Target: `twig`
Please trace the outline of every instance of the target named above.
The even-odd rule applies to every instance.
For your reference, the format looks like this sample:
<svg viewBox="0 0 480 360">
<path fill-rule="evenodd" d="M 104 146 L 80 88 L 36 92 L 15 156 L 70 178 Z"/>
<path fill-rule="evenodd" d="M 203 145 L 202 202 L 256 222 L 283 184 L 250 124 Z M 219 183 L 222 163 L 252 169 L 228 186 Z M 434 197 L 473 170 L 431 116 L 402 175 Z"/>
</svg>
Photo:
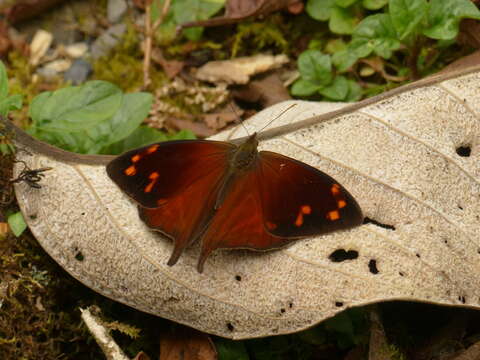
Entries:
<svg viewBox="0 0 480 360">
<path fill-rule="evenodd" d="M 102 350 L 105 356 L 109 360 L 131 360 L 123 352 L 116 343 L 110 335 L 108 331 L 95 316 L 91 313 L 89 309 L 80 309 L 81 313 L 81 317 L 99 346 Z"/>
<path fill-rule="evenodd" d="M 171 0 L 165 0 L 163 6 L 162 11 L 159 17 L 152 26 L 151 21 L 151 9 L 152 1 L 147 1 L 145 12 L 145 32 L 144 55 L 143 70 L 144 76 L 143 87 L 145 89 L 149 87 L 151 83 L 150 75 L 149 73 L 151 61 L 151 57 L 153 38 L 154 33 L 161 24 L 166 16 L 170 7 Z"/>
</svg>

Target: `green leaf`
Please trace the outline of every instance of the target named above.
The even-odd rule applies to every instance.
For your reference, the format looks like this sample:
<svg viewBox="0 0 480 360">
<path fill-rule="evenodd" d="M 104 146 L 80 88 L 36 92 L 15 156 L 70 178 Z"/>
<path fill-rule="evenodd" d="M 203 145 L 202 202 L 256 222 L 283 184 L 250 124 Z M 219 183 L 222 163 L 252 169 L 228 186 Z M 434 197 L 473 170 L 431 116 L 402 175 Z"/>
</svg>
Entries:
<svg viewBox="0 0 480 360">
<path fill-rule="evenodd" d="M 111 120 L 100 123 L 94 130 L 94 132 L 88 132 L 89 136 L 97 141 L 101 141 L 106 146 L 125 138 L 131 134 L 142 122 L 147 116 L 152 104 L 153 98 L 150 93 L 141 92 L 124 95 L 121 107 L 111 119 Z"/>
<path fill-rule="evenodd" d="M 392 54 L 392 51 L 399 49 L 401 45 L 400 41 L 397 39 L 397 35 L 392 23 L 391 17 L 387 14 L 377 14 L 366 17 L 357 27 L 354 32 L 351 45 L 356 47 L 353 50 L 357 52 L 357 57 L 364 57 L 369 55 L 372 51 L 378 55 L 386 59 L 390 58 Z"/>
<path fill-rule="evenodd" d="M 411 34 L 417 31 L 420 24 L 427 14 L 428 5 L 426 0 L 390 0 L 389 5 L 389 12 L 394 27 L 401 41 Z"/>
<path fill-rule="evenodd" d="M 350 79 L 348 79 L 348 93 L 344 101 L 348 102 L 352 102 L 360 100 L 363 94 L 363 90 L 361 86 L 355 81 Z"/>
<path fill-rule="evenodd" d="M 16 94 L 17 95 L 8 96 L 8 89 L 9 91 L 8 82 L 8 78 L 7 74 L 6 69 L 2 61 L 0 61 L 0 115 L 6 117 L 11 110 L 19 110 L 22 106 L 22 95 Z"/>
<path fill-rule="evenodd" d="M 340 7 L 345 8 L 346 8 L 354 4 L 357 0 L 335 0 L 335 4 Z"/>
<path fill-rule="evenodd" d="M 329 22 L 329 27 L 332 32 L 339 34 L 352 34 L 355 28 L 357 21 L 351 9 L 346 9 L 336 6 L 332 8 L 331 15 Z"/>
<path fill-rule="evenodd" d="M 291 90 L 291 94 L 294 96 L 309 96 L 315 94 L 321 87 L 321 86 L 313 84 L 307 80 L 300 78 L 292 85 Z"/>
<path fill-rule="evenodd" d="M 427 36 L 434 39 L 443 40 L 449 40 L 456 37 L 458 33 L 460 20 L 464 18 L 480 19 L 480 12 L 470 0 L 431 0 L 429 4 L 430 6 L 427 19 L 429 26 L 422 32 Z"/>
<path fill-rule="evenodd" d="M 348 70 L 358 59 L 359 57 L 355 51 L 353 51 L 349 46 L 349 48 L 337 52 L 332 55 L 332 61 L 335 66 L 338 70 L 340 72 L 344 72 Z"/>
<path fill-rule="evenodd" d="M 15 236 L 18 237 L 24 232 L 27 227 L 27 225 L 23 217 L 22 213 L 19 211 L 13 214 L 12 214 L 7 218 L 7 222 L 10 228 Z"/>
<path fill-rule="evenodd" d="M 222 339 L 217 339 L 215 342 L 215 346 L 218 353 L 218 360 L 249 360 L 249 357 L 244 342 Z"/>
<path fill-rule="evenodd" d="M 300 55 L 298 59 L 298 67 L 301 75 L 304 80 L 306 80 L 315 85 L 321 86 L 328 85 L 332 80 L 332 69 L 330 56 L 323 54 L 317 50 L 307 50 Z"/>
<path fill-rule="evenodd" d="M 5 117 L 12 110 L 16 110 L 21 109 L 22 105 L 22 95 L 19 94 L 15 94 L 1 100 L 0 103 L 0 115 Z"/>
<path fill-rule="evenodd" d="M 77 87 L 70 87 L 53 92 L 42 93 L 33 100 L 30 109 L 30 115 L 33 120 L 33 125 L 28 131 L 33 135 L 47 142 L 67 150 L 82 153 L 98 153 L 111 144 L 119 141 L 130 135 L 140 124 L 148 114 L 152 101 L 152 95 L 148 93 L 123 94 L 118 87 L 107 82 L 99 81 L 93 81 Z"/>
<path fill-rule="evenodd" d="M 340 101 L 345 99 L 348 93 L 349 89 L 349 85 L 347 79 L 343 76 L 337 76 L 330 85 L 319 90 L 320 94 L 330 99 Z"/>
<path fill-rule="evenodd" d="M 307 14 L 316 20 L 321 21 L 325 21 L 329 19 L 331 15 L 332 7 L 333 9 L 336 0 L 307 0 L 306 9 Z"/>
<path fill-rule="evenodd" d="M 0 61 L 0 100 L 2 100 L 8 96 L 8 78 L 7 74 L 6 69 L 2 61 Z"/>
<path fill-rule="evenodd" d="M 120 89 L 115 85 L 109 82 L 96 80 L 97 81 L 90 81 L 81 86 L 68 87 L 52 92 L 45 92 L 33 99 L 29 110 L 29 114 L 33 121 L 33 126 L 40 128 L 44 131 L 76 131 L 88 129 L 107 119 L 111 118 L 118 110 L 121 105 L 123 95 Z"/>
<path fill-rule="evenodd" d="M 385 6 L 388 2 L 388 0 L 363 0 L 362 2 L 362 6 L 367 9 L 370 10 L 377 10 Z"/>
<path fill-rule="evenodd" d="M 224 5 L 224 0 L 221 1 L 217 0 L 177 0 L 172 3 L 172 7 L 175 21 L 178 24 L 195 21 L 206 20 L 219 11 Z M 202 34 L 203 28 L 197 27 L 183 30 L 185 35 L 189 40 L 199 40 Z"/>
</svg>

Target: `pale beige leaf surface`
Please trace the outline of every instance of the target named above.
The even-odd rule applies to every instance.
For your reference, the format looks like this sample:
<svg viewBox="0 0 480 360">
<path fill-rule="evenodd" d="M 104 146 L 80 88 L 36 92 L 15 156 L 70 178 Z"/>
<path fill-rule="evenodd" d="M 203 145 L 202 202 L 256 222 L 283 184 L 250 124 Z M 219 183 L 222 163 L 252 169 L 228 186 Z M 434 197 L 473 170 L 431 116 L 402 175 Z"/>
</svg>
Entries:
<svg viewBox="0 0 480 360">
<path fill-rule="evenodd" d="M 370 223 L 351 230 L 301 241 L 283 250 L 264 253 L 244 251 L 218 251 L 208 259 L 202 275 L 195 270 L 199 247 L 190 248 L 173 268 L 165 265 L 172 249 L 171 242 L 148 230 L 138 217 L 136 207 L 107 177 L 104 166 L 105 158 L 54 153 L 19 137 L 19 142 L 29 146 L 33 155 L 18 154 L 31 168 L 50 167 L 40 189 L 32 189 L 23 183 L 16 186 L 18 201 L 32 231 L 47 252 L 72 275 L 91 288 L 111 298 L 147 312 L 185 324 L 205 332 L 238 339 L 294 332 L 311 326 L 349 307 L 393 299 L 403 299 L 478 308 L 480 304 L 480 183 L 480 73 L 478 68 L 428 79 L 381 96 L 313 118 L 325 111 L 321 104 L 300 102 L 270 126 L 270 135 L 276 132 L 277 137 L 262 142 L 260 147 L 288 155 L 317 167 L 335 178 L 355 196 L 368 218 L 393 226 L 394 231 Z M 264 110 L 249 121 L 249 132 L 260 128 L 292 102 L 285 102 Z M 358 259 L 332 262 L 328 257 L 337 249 L 358 251 Z M 457 155 L 456 148 L 463 145 L 472 148 L 469 158 Z M 242 127 L 217 137 L 232 138 L 245 135 Z M 16 174 L 23 166 L 17 165 Z"/>
</svg>

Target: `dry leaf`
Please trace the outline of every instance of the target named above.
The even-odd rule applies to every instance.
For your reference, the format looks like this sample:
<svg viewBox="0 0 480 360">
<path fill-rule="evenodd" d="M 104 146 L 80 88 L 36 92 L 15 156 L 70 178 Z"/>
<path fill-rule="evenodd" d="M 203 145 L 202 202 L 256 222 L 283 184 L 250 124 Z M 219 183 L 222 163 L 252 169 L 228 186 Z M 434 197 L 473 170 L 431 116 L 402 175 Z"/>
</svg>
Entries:
<svg viewBox="0 0 480 360">
<path fill-rule="evenodd" d="M 279 102 L 291 99 L 288 91 L 280 79 L 279 75 L 276 73 L 272 73 L 260 79 L 251 81 L 250 83 L 245 86 L 233 91 L 233 96 L 238 99 L 249 102 L 257 102 L 261 104 L 263 108 L 273 105 Z"/>
<path fill-rule="evenodd" d="M 148 229 L 138 217 L 136 205 L 111 182 L 105 172 L 105 164 L 111 157 L 78 155 L 61 151 L 33 140 L 22 132 L 17 132 L 17 143 L 32 153 L 20 152 L 16 155 L 33 169 L 48 167 L 41 189 L 33 189 L 22 183 L 15 185 L 18 202 L 30 229 L 44 248 L 65 270 L 94 290 L 137 309 L 185 324 L 205 332 L 236 339 L 289 333 L 305 329 L 349 307 L 397 299 L 480 308 L 480 150 L 480 66 L 429 78 L 338 110 L 322 114 L 322 104 L 301 101 L 261 134 L 261 148 L 279 152 L 310 164 L 333 176 L 355 196 L 367 217 L 374 220 L 358 228 L 300 241 L 283 250 L 260 253 L 248 251 L 217 251 L 208 259 L 203 275 L 195 271 L 199 247 L 189 248 L 173 268 L 166 265 L 173 243 Z M 246 124 L 250 133 L 261 128 L 293 102 L 289 101 L 271 107 L 259 113 Z M 227 139 L 246 135 L 241 126 L 215 138 Z M 14 170 L 17 177 L 23 167 L 17 164 Z"/>
<path fill-rule="evenodd" d="M 212 82 L 224 82 L 230 84 L 246 84 L 253 75 L 265 72 L 269 70 L 278 68 L 285 64 L 289 61 L 287 56 L 283 54 L 279 55 L 273 55 L 259 54 L 249 57 L 241 57 L 229 60 L 217 61 L 211 61 L 199 68 L 195 74 L 195 77 L 200 80 Z"/>
<path fill-rule="evenodd" d="M 209 336 L 206 334 L 184 327 L 180 328 L 176 328 L 174 333 L 164 333 L 160 335 L 160 360 L 213 360 L 217 359 L 217 354 L 214 346 Z"/>
<path fill-rule="evenodd" d="M 303 9 L 303 5 L 302 0 L 228 0 L 225 6 L 225 12 L 224 16 L 212 18 L 207 20 L 191 22 L 182 24 L 180 28 L 184 28 L 200 26 L 204 27 L 217 26 L 236 23 L 249 17 L 265 15 L 285 8 L 294 14 L 299 14 Z"/>
</svg>

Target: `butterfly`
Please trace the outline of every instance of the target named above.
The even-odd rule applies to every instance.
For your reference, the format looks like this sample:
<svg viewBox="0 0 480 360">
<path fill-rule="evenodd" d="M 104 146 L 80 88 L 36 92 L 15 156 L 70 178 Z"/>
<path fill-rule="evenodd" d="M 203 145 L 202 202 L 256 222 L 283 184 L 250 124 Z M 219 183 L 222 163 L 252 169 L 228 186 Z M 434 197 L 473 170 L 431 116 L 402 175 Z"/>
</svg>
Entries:
<svg viewBox="0 0 480 360">
<path fill-rule="evenodd" d="M 278 153 L 257 150 L 258 141 L 256 132 L 238 146 L 227 142 L 203 140 L 183 140 L 162 142 L 126 152 L 110 162 L 106 169 L 109 176 L 117 186 L 138 204 L 140 218 L 151 228 L 160 232 L 174 240 L 174 248 L 167 265 L 175 265 L 185 248 L 201 240 L 201 250 L 197 266 L 198 272 L 202 273 L 207 257 L 216 249 L 244 249 L 263 250 L 276 249 L 298 239 L 359 226 L 363 221 L 362 211 L 350 193 L 333 178 L 309 165 Z"/>
</svg>

